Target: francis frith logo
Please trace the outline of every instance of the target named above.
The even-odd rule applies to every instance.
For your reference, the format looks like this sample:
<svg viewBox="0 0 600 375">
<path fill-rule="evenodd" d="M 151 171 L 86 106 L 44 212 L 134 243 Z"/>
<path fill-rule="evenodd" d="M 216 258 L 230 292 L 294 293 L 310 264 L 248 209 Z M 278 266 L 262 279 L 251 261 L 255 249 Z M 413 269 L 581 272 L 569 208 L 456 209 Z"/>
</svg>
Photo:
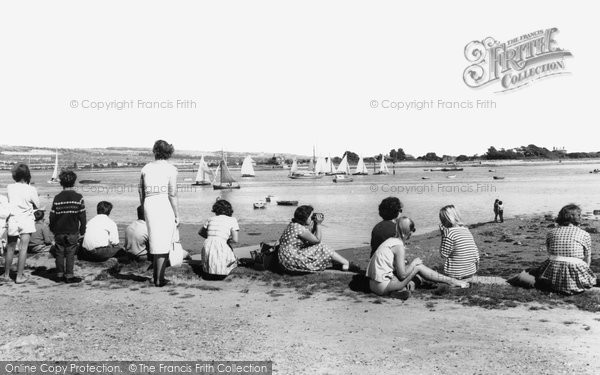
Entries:
<svg viewBox="0 0 600 375">
<path fill-rule="evenodd" d="M 491 37 L 486 38 L 480 41 L 473 41 L 466 45 L 464 52 L 466 59 L 472 64 L 464 70 L 463 79 L 466 85 L 472 88 L 479 88 L 497 82 L 500 86 L 499 92 L 513 90 L 529 84 L 538 79 L 567 73 L 564 58 L 572 56 L 571 52 L 558 47 L 555 37 L 558 32 L 556 27 L 543 30 L 539 30 L 514 38 L 502 43 Z"/>
</svg>

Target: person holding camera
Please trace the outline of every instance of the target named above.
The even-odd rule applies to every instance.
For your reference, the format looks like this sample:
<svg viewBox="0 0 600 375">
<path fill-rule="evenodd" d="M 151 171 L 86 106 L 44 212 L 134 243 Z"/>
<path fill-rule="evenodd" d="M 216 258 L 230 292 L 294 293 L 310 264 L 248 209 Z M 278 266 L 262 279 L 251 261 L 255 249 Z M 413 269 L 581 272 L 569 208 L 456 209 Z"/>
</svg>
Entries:
<svg viewBox="0 0 600 375">
<path fill-rule="evenodd" d="M 280 263 L 285 270 L 293 272 L 314 272 L 321 271 L 332 266 L 333 262 L 341 264 L 342 270 L 347 271 L 349 268 L 349 261 L 321 242 L 322 237 L 322 233 L 320 225 L 324 219 L 323 213 L 313 213 L 313 207 L 308 205 L 302 205 L 297 208 L 294 213 L 294 217 L 280 238 L 279 259 Z"/>
</svg>

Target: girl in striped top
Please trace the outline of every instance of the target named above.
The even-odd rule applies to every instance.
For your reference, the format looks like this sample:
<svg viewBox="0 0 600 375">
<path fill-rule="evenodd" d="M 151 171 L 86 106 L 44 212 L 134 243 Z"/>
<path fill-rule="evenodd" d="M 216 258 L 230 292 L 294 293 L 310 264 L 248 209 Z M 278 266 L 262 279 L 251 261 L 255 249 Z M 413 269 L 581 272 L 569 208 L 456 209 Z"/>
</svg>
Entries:
<svg viewBox="0 0 600 375">
<path fill-rule="evenodd" d="M 444 261 L 444 274 L 453 278 L 462 279 L 473 276 L 477 272 L 480 257 L 479 252 L 472 235 L 469 230 L 463 223 L 457 210 L 453 205 L 447 205 L 440 210 L 439 215 L 441 223 L 440 228 L 442 236 L 440 249 L 440 253 Z"/>
</svg>

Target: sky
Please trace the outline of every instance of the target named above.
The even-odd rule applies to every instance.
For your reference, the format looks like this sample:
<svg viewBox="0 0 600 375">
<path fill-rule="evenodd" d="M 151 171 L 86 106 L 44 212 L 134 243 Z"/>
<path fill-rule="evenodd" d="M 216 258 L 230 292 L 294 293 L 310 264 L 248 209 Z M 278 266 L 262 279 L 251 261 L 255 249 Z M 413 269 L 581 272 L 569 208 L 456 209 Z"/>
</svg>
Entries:
<svg viewBox="0 0 600 375">
<path fill-rule="evenodd" d="M 64 1 L 58 2 L 34 1 L 4 2 L 0 7 L 0 31 L 3 54 L 0 64 L 0 144 L 63 147 L 151 146 L 156 139 L 164 139 L 185 150 L 219 150 L 310 154 L 314 145 L 320 155 L 340 155 L 347 149 L 367 157 L 401 147 L 416 157 L 432 151 L 439 155 L 482 154 L 491 146 L 508 148 L 532 144 L 548 147 L 564 147 L 569 151 L 600 151 L 593 133 L 597 118 L 600 57 L 593 2 L 521 1 L 488 2 L 458 1 L 399 2 L 395 1 L 185 1 L 165 2 L 145 1 Z M 499 84 L 473 90 L 463 82 L 463 72 L 469 64 L 463 53 L 468 42 L 492 36 L 502 42 L 536 30 L 558 27 L 555 39 L 559 47 L 571 51 L 574 56 L 565 60 L 567 74 L 544 79 L 518 90 L 498 94 Z M 470 102 L 495 101 L 495 109 L 435 108 L 420 110 L 391 109 L 392 103 L 416 101 Z"/>
</svg>

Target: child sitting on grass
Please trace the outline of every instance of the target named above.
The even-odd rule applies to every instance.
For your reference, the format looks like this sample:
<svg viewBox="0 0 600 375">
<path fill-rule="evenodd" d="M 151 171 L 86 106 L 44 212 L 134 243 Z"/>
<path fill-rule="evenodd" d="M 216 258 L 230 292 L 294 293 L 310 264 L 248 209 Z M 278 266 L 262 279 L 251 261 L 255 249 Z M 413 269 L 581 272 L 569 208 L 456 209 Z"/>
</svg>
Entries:
<svg viewBox="0 0 600 375">
<path fill-rule="evenodd" d="M 48 227 L 44 221 L 44 211 L 40 210 L 34 211 L 35 223 L 36 232 L 32 234 L 30 240 L 28 248 L 28 253 L 40 253 L 49 252 L 52 245 L 53 241 L 50 231 Z"/>
</svg>

